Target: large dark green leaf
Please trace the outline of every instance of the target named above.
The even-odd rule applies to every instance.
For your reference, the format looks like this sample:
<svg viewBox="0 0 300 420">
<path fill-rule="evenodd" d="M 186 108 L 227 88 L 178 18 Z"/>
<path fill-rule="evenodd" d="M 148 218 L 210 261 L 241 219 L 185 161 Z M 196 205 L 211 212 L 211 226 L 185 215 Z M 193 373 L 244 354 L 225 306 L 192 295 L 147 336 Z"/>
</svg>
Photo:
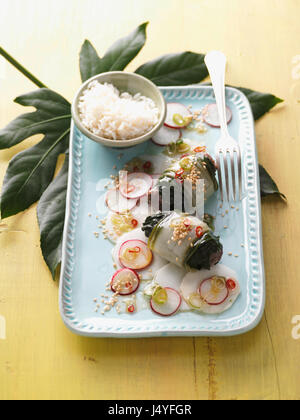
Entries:
<svg viewBox="0 0 300 420">
<path fill-rule="evenodd" d="M 245 88 L 240 87 L 236 89 L 238 89 L 244 93 L 247 97 L 251 105 L 251 106 L 253 112 L 254 118 L 256 121 L 278 104 L 283 102 L 283 100 L 271 94 L 266 93 L 262 93 Z"/>
<path fill-rule="evenodd" d="M 274 195 L 279 197 L 286 201 L 286 196 L 279 191 L 278 187 L 274 181 L 263 166 L 260 165 L 259 168 L 260 175 L 261 195 L 263 197 Z"/>
<path fill-rule="evenodd" d="M 204 61 L 204 55 L 191 52 L 185 52 L 181 53 L 164 55 L 143 65 L 136 70 L 136 73 L 141 75 L 149 79 L 158 86 L 174 86 L 187 85 L 201 82 L 203 80 L 208 76 L 208 71 Z"/>
<path fill-rule="evenodd" d="M 271 94 L 258 92 L 247 88 L 239 87 L 229 86 L 227 87 L 232 87 L 241 91 L 248 99 L 250 103 L 252 109 L 253 115 L 255 120 L 257 120 L 263 116 L 275 106 L 280 103 L 284 102 L 284 100 L 277 97 Z M 211 87 L 211 83 L 203 83 L 203 85 L 210 85 Z"/>
<path fill-rule="evenodd" d="M 93 46 L 89 40 L 86 40 L 83 45 L 80 54 L 80 67 L 81 77 L 83 82 L 87 80 L 96 75 L 101 73 L 101 60 L 96 50 Z"/>
<path fill-rule="evenodd" d="M 14 101 L 17 103 L 24 106 L 31 106 L 36 108 L 36 112 L 23 114 L 17 118 L 0 131 L 0 149 L 4 149 L 9 148 L 34 135 L 39 134 L 46 134 L 54 140 L 70 126 L 71 110 L 70 104 L 60 95 L 53 91 L 44 88 L 19 97 Z"/>
<path fill-rule="evenodd" d="M 62 247 L 62 241 L 65 216 L 66 198 L 68 178 L 68 170 L 69 162 L 68 155 L 67 153 L 63 167 L 53 182 L 49 186 L 40 199 L 37 210 L 39 224 L 41 235 L 41 247 L 44 258 L 52 274 L 53 278 L 55 277 L 56 270 L 61 261 Z"/>
<path fill-rule="evenodd" d="M 3 130 L 5 134 L 2 136 L 3 146 L 8 147 L 26 138 L 35 134 L 44 134 L 43 140 L 35 146 L 20 153 L 15 156 L 10 163 L 4 179 L 1 198 L 1 216 L 3 219 L 16 214 L 26 209 L 39 199 L 52 180 L 54 175 L 58 156 L 67 150 L 70 130 L 70 104 L 59 95 L 47 89 L 42 89 L 32 93 L 21 97 L 16 100 L 19 103 L 26 106 L 34 106 L 38 111 L 20 117 Z"/>
<path fill-rule="evenodd" d="M 146 40 L 146 30 L 148 22 L 141 25 L 126 37 L 119 40 L 115 43 L 112 46 L 102 58 L 98 56 L 97 52 L 93 46 L 89 41 L 85 41 L 81 50 L 80 57 L 80 66 L 82 81 L 85 81 L 94 76 L 101 73 L 111 71 L 123 71 L 127 66 L 138 54 L 145 44 Z"/>
</svg>

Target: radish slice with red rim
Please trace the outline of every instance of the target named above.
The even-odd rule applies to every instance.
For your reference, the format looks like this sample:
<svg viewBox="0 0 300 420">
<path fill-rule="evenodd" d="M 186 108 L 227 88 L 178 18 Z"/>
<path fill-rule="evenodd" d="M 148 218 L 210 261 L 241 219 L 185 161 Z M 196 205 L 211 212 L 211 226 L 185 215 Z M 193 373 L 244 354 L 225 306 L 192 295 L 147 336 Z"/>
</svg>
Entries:
<svg viewBox="0 0 300 420">
<path fill-rule="evenodd" d="M 108 208 L 115 213 L 119 213 L 120 214 L 130 211 L 136 207 L 138 199 L 129 199 L 125 198 L 121 193 L 120 195 L 120 191 L 116 189 L 111 189 L 113 190 L 108 191 L 106 195 L 105 201 Z"/>
<path fill-rule="evenodd" d="M 176 143 L 182 136 L 181 130 L 172 128 L 170 128 L 164 125 L 153 137 L 152 139 L 153 143 L 159 146 L 165 147 L 172 143 Z"/>
<path fill-rule="evenodd" d="M 123 267 L 132 269 L 137 270 L 141 270 L 149 266 L 153 259 L 153 255 L 147 244 L 145 242 L 138 240 L 130 240 L 123 243 L 120 248 L 119 253 L 119 260 L 123 266 Z"/>
<path fill-rule="evenodd" d="M 153 183 L 153 178 L 148 174 L 140 172 L 133 173 L 127 174 L 125 171 L 120 177 L 120 191 L 123 196 L 128 199 L 136 199 L 140 198 L 148 193 L 152 187 Z"/>
<path fill-rule="evenodd" d="M 140 278 L 138 274 L 133 270 L 127 268 L 123 268 L 125 269 L 118 270 L 114 275 L 111 281 L 111 290 L 115 293 L 125 296 L 130 295 L 136 292 L 139 287 L 140 283 Z"/>
<path fill-rule="evenodd" d="M 229 291 L 226 284 L 225 278 L 224 281 L 217 277 L 213 277 L 208 279 L 207 279 L 202 282 L 199 288 L 199 292 L 202 299 L 209 305 L 215 306 L 220 305 L 225 302 L 229 295 Z"/>
<path fill-rule="evenodd" d="M 165 317 L 173 315 L 178 311 L 181 305 L 182 301 L 181 295 L 175 290 L 171 288 L 164 288 L 167 293 L 167 300 L 164 304 L 159 304 L 152 298 L 150 302 L 151 309 L 157 314 Z"/>
<path fill-rule="evenodd" d="M 187 107 L 180 103 L 168 103 L 167 106 L 167 114 L 165 122 L 165 126 L 178 129 L 187 127 L 191 121 L 192 120 L 192 116 L 191 112 Z"/>
<path fill-rule="evenodd" d="M 213 127 L 218 128 L 220 127 L 220 122 L 219 115 L 217 107 L 218 106 L 214 103 L 215 104 L 210 104 L 205 107 L 203 111 L 203 117 L 205 122 L 209 125 Z M 228 125 L 231 121 L 233 116 L 232 113 L 231 109 L 228 107 L 226 107 L 226 113 L 227 123 Z"/>
</svg>

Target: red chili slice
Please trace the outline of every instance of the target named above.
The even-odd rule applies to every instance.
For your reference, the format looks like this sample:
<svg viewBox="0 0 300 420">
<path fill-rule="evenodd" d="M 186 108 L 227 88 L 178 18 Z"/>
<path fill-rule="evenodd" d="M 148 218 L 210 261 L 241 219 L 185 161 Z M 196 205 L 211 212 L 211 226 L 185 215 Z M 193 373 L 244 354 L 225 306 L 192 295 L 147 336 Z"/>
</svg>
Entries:
<svg viewBox="0 0 300 420">
<path fill-rule="evenodd" d="M 141 248 L 140 247 L 136 247 L 128 250 L 130 251 L 128 252 L 132 253 L 136 253 L 137 254 L 141 252 Z"/>
<path fill-rule="evenodd" d="M 206 151 L 206 147 L 204 146 L 200 147 L 198 147 L 194 149 L 194 152 L 197 153 L 204 153 Z"/>
<path fill-rule="evenodd" d="M 128 185 L 126 191 L 128 193 L 130 193 L 134 191 L 135 189 L 136 188 L 132 185 Z"/>
<path fill-rule="evenodd" d="M 191 221 L 189 219 L 185 219 L 184 222 L 183 221 L 185 227 L 188 228 L 191 226 Z"/>
<path fill-rule="evenodd" d="M 202 227 L 200 226 L 199 225 L 196 229 L 196 235 L 199 239 L 200 238 L 203 236 L 204 232 Z"/>
<path fill-rule="evenodd" d="M 182 159 L 189 156 L 189 154 L 185 153 L 187 154 L 183 154 L 181 157 L 181 159 Z"/>
<path fill-rule="evenodd" d="M 132 222 L 131 221 L 133 227 L 136 228 L 138 225 L 138 221 L 135 219 L 133 219 Z"/>
<path fill-rule="evenodd" d="M 180 170 L 179 170 L 175 173 L 175 177 L 178 179 L 181 178 L 184 173 L 184 170 L 182 169 Z"/>
<path fill-rule="evenodd" d="M 232 279 L 228 279 L 226 282 L 227 288 L 231 290 L 235 290 L 236 286 L 236 282 Z"/>
<path fill-rule="evenodd" d="M 135 310 L 135 309 L 134 305 L 130 305 L 127 310 L 128 310 L 129 313 L 133 313 Z"/>
</svg>

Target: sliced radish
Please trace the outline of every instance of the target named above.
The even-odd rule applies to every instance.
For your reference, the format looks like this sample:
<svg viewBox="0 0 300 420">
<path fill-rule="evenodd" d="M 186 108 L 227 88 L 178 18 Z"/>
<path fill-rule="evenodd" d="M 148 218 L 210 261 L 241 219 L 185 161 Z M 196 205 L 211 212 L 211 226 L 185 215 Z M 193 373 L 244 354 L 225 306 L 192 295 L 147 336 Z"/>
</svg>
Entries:
<svg viewBox="0 0 300 420">
<path fill-rule="evenodd" d="M 182 136 L 181 130 L 170 128 L 164 125 L 153 137 L 152 140 L 156 145 L 165 147 L 166 146 L 172 143 L 176 143 Z"/>
<path fill-rule="evenodd" d="M 114 274 L 114 275 L 111 282 L 111 289 L 114 293 L 118 293 L 123 296 L 126 296 L 135 293 L 139 287 L 140 283 L 140 279 L 138 274 L 134 271 L 130 269 L 126 268 L 123 269 L 119 270 Z"/>
<path fill-rule="evenodd" d="M 141 270 L 147 267 L 151 264 L 153 257 L 152 251 L 151 251 L 146 243 L 142 241 L 136 240 L 130 240 L 123 243 L 120 248 L 119 253 L 119 260 L 124 267 L 136 270 Z"/>
<path fill-rule="evenodd" d="M 218 285 L 216 280 L 212 277 L 203 281 L 200 286 L 199 291 L 200 295 L 205 302 L 209 305 L 215 306 L 220 305 L 227 299 L 229 295 L 229 291 L 226 285 L 226 283 Z"/>
<path fill-rule="evenodd" d="M 230 309 L 238 298 L 241 292 L 240 286 L 237 277 L 237 273 L 228 267 L 222 264 L 218 264 L 209 270 L 193 271 L 188 273 L 183 279 L 181 284 L 180 291 L 185 301 L 194 309 L 206 314 L 215 315 L 222 313 Z M 234 279 L 236 286 L 234 290 L 229 289 L 229 296 L 222 304 L 216 305 L 209 305 L 202 299 L 202 306 L 198 297 L 202 298 L 199 291 L 199 285 L 206 280 L 211 278 L 214 276 L 226 279 Z M 192 300 L 193 305 L 190 304 Z"/>
<path fill-rule="evenodd" d="M 165 122 L 165 126 L 178 129 L 180 128 L 184 128 L 188 126 L 192 119 L 192 115 L 190 111 L 187 107 L 180 103 L 168 103 L 167 106 L 167 114 Z M 176 123 L 176 117 L 181 117 L 182 121 L 182 124 L 180 124 Z"/>
<path fill-rule="evenodd" d="M 112 211 L 116 213 L 120 213 L 121 214 L 129 211 L 136 207 L 138 199 L 129 199 L 125 198 L 121 193 L 120 195 L 120 191 L 116 189 L 112 189 L 106 194 L 106 198 L 105 201 L 108 208 Z"/>
<path fill-rule="evenodd" d="M 181 295 L 175 290 L 171 288 L 164 288 L 167 293 L 167 300 L 165 303 L 161 304 L 158 303 L 152 298 L 150 302 L 151 309 L 157 314 L 163 316 L 170 316 L 176 313 L 179 309 L 181 305 L 182 301 Z"/>
<path fill-rule="evenodd" d="M 145 195 L 149 192 L 152 187 L 153 183 L 153 178 L 148 174 L 140 172 L 133 173 L 127 174 L 125 171 L 120 177 L 120 191 L 123 196 L 128 199 L 137 199 Z"/>
<path fill-rule="evenodd" d="M 203 117 L 205 122 L 209 125 L 216 128 L 220 127 L 220 121 L 217 106 L 215 103 L 206 106 L 203 111 Z M 226 113 L 227 123 L 228 125 L 231 121 L 233 116 L 232 113 L 231 109 L 228 107 L 226 107 Z"/>
</svg>

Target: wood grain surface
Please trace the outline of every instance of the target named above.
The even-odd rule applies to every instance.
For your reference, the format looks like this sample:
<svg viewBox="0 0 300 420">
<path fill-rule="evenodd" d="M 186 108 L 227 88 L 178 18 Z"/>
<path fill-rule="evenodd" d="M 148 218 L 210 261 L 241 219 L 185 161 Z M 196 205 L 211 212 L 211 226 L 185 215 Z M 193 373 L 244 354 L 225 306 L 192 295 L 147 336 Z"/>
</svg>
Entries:
<svg viewBox="0 0 300 420">
<path fill-rule="evenodd" d="M 77 55 L 85 38 L 90 39 L 101 54 L 118 38 L 125 35 L 143 21 L 150 20 L 148 43 L 138 58 L 129 67 L 133 70 L 144 62 L 165 53 L 187 50 L 205 52 L 211 49 L 221 49 L 229 58 L 228 80 L 230 84 L 273 93 L 285 99 L 285 103 L 260 120 L 256 126 L 260 162 L 268 169 L 288 198 L 288 206 L 273 199 L 263 203 L 263 227 L 267 290 L 266 311 L 261 324 L 253 331 L 243 336 L 222 339 L 190 338 L 123 340 L 81 338 L 71 334 L 64 326 L 58 313 L 58 284 L 53 282 L 41 255 L 35 207 L 6 221 L 10 232 L 0 232 L 0 314 L 6 321 L 6 340 L 0 340 L 0 399 L 259 399 L 300 399 L 300 341 L 292 338 L 292 318 L 300 313 L 300 175 L 300 67 L 300 47 L 300 0 L 65 0 L 1 0 L 0 25 L 0 44 L 27 67 L 48 86 L 58 91 L 71 100 L 80 83 Z M 23 108 L 13 103 L 13 98 L 36 88 L 0 57 L 0 127 L 21 113 Z M 0 154 L 0 180 L 4 176 L 8 163 L 12 156 L 37 141 L 36 137 Z"/>
</svg>

